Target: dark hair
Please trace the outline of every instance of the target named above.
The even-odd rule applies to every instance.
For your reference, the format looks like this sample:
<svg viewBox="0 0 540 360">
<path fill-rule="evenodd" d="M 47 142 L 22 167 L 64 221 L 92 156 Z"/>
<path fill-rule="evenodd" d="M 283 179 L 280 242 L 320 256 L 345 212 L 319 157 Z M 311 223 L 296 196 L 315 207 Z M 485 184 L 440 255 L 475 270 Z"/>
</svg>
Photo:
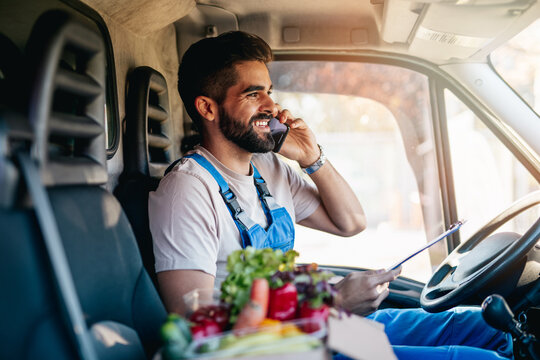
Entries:
<svg viewBox="0 0 540 360">
<path fill-rule="evenodd" d="M 272 60 L 271 47 L 262 39 L 255 35 L 240 31 L 230 31 L 213 38 L 205 38 L 191 45 L 183 56 L 178 73 L 178 90 L 188 113 L 199 131 L 201 130 L 201 118 L 194 104 L 195 98 L 202 95 L 209 97 L 220 103 L 224 100 L 228 89 L 236 83 L 237 77 L 234 67 L 235 63 L 243 61 L 260 61 L 266 64 Z"/>
</svg>

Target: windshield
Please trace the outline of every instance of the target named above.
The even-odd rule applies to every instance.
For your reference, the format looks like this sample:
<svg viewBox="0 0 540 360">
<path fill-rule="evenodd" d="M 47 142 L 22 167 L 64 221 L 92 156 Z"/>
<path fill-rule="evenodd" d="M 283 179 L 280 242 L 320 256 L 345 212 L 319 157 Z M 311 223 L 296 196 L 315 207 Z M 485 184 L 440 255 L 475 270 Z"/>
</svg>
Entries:
<svg viewBox="0 0 540 360">
<path fill-rule="evenodd" d="M 442 217 L 431 125 L 428 79 L 424 74 L 391 65 L 324 61 L 280 61 L 269 64 L 274 90 L 274 100 L 297 116 L 307 121 L 332 164 L 348 182 L 361 202 L 367 215 L 368 228 L 359 235 L 343 238 L 300 226 L 296 228 L 295 248 L 300 252 L 299 262 L 344 266 L 359 266 L 376 269 L 387 267 L 403 257 L 404 253 L 419 248 L 441 230 Z M 433 251 L 423 253 L 411 260 L 403 270 L 402 275 L 425 282 L 432 273 L 432 265 L 445 256 L 444 249 L 434 247 Z"/>
<path fill-rule="evenodd" d="M 530 25 L 503 46 L 494 51 L 491 55 L 491 61 L 496 70 L 507 83 L 534 109 L 537 114 L 540 114 L 540 19 L 538 19 Z"/>
</svg>

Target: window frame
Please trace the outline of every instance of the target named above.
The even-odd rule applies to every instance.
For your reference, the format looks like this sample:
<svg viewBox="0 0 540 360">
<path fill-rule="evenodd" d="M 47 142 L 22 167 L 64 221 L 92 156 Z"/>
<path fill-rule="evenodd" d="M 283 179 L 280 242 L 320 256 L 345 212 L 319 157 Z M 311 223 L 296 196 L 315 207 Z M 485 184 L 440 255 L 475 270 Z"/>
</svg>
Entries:
<svg viewBox="0 0 540 360">
<path fill-rule="evenodd" d="M 524 99 L 522 95 L 507 81 L 501 73 L 495 66 L 492 60 L 492 54 L 487 55 L 487 63 L 491 70 L 499 77 L 501 81 L 505 83 L 508 88 L 513 92 L 514 92 L 517 97 L 535 114 L 540 117 L 540 111 L 536 111 L 530 103 Z M 538 21 L 540 22 L 540 18 L 537 19 L 528 24 L 525 28 L 521 29 L 517 34 L 513 35 L 509 42 L 514 38 L 519 36 L 526 31 Z M 493 51 L 495 52 L 500 48 L 499 47 Z M 505 43 L 503 46 L 507 44 Z"/>
</svg>

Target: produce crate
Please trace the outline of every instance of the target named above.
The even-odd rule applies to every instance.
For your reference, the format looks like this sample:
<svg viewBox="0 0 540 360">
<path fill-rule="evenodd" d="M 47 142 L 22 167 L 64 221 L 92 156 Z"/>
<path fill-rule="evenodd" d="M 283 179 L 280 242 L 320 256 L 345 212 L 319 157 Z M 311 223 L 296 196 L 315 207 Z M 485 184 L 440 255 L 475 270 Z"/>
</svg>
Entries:
<svg viewBox="0 0 540 360">
<path fill-rule="evenodd" d="M 224 333 L 218 336 L 210 337 L 192 342 L 184 354 L 183 359 L 206 359 L 213 360 L 238 358 L 244 360 L 291 360 L 295 359 L 330 360 L 332 351 L 341 353 L 353 359 L 366 360 L 393 360 L 397 359 L 385 334 L 383 325 L 359 316 L 353 315 L 338 314 L 334 313 L 329 318 L 327 324 L 318 320 L 316 326 L 320 326 L 317 331 L 294 338 L 281 338 L 269 337 L 249 346 L 241 346 L 233 351 L 229 349 L 219 349 L 219 343 L 228 336 L 235 334 L 231 332 Z M 304 319 L 284 322 L 283 327 L 292 324 L 301 328 L 308 323 Z M 244 336 L 254 335 L 258 330 L 253 329 L 246 332 Z M 160 352 L 152 360 L 163 360 Z M 313 320 L 308 324 L 313 325 Z"/>
<path fill-rule="evenodd" d="M 327 334 L 326 322 L 316 319 L 299 319 L 269 326 L 243 330 L 241 333 L 230 331 L 219 335 L 193 341 L 185 352 L 184 356 L 189 359 L 225 359 L 236 358 L 261 360 L 266 359 L 293 359 L 304 358 L 325 360 L 329 359 L 324 340 Z M 301 330 L 309 328 L 312 333 L 305 333 Z"/>
</svg>

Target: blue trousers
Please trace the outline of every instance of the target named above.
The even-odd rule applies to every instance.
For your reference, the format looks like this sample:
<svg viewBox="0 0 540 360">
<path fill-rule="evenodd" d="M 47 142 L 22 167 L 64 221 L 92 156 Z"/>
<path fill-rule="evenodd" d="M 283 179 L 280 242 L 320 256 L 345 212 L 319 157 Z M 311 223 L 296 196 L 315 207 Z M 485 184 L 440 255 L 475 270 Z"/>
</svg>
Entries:
<svg viewBox="0 0 540 360">
<path fill-rule="evenodd" d="M 417 359 L 428 360 L 460 360 L 464 359 L 487 360 L 513 359 L 512 339 L 510 335 L 491 328 L 483 319 L 479 308 L 471 307 L 459 307 L 440 313 L 428 313 L 421 309 L 385 309 L 377 311 L 367 318 L 385 324 L 385 331 L 396 355 L 401 360 Z M 336 355 L 333 359 L 348 359 L 342 355 Z"/>
</svg>

